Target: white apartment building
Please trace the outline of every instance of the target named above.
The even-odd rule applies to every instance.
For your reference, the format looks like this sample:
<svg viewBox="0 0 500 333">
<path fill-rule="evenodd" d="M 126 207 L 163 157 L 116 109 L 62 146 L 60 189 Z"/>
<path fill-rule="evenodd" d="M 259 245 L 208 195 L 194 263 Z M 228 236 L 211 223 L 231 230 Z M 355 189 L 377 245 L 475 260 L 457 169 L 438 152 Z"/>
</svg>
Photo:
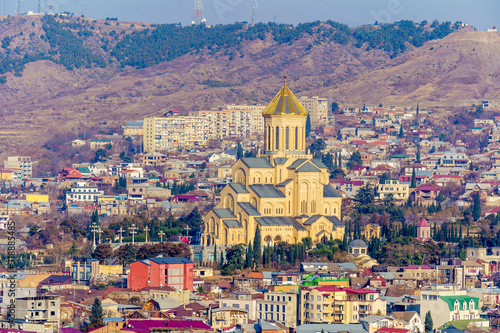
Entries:
<svg viewBox="0 0 500 333">
<path fill-rule="evenodd" d="M 244 138 L 250 136 L 256 127 L 253 121 L 253 114 L 251 111 L 237 110 L 212 110 L 208 111 L 193 111 L 189 113 L 189 116 L 207 118 L 214 128 L 213 136 L 219 139 L 230 138 Z"/>
<path fill-rule="evenodd" d="M 230 105 L 226 105 L 224 109 L 231 110 L 237 110 L 245 112 L 250 112 L 250 134 L 257 133 L 264 133 L 264 119 L 262 115 L 262 112 L 266 106 L 257 104 L 253 105 L 240 105 L 232 104 Z"/>
<path fill-rule="evenodd" d="M 144 152 L 149 153 L 159 151 L 163 151 L 181 148 L 192 148 L 206 145 L 208 141 L 214 134 L 214 129 L 213 125 L 209 119 L 201 117 L 185 116 L 172 116 L 170 117 L 153 117 L 144 119 L 143 132 L 143 138 Z"/>
<path fill-rule="evenodd" d="M 4 160 L 4 169 L 9 170 L 16 171 L 17 177 L 24 180 L 25 179 L 32 177 L 32 162 L 31 157 L 27 156 L 9 156 L 5 162 Z"/>
</svg>

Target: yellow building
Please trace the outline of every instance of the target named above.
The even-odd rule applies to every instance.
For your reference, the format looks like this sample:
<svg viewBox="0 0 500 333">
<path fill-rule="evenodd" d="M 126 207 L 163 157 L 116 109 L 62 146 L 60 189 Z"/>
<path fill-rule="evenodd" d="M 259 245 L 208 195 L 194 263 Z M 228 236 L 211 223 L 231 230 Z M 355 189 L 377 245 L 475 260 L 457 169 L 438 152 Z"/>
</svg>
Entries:
<svg viewBox="0 0 500 333">
<path fill-rule="evenodd" d="M 39 202 L 48 203 L 49 201 L 49 197 L 48 195 L 36 194 L 26 194 L 26 201 L 31 203 L 35 202 Z"/>
<path fill-rule="evenodd" d="M 300 307 L 301 324 L 315 324 L 319 323 L 326 324 L 347 324 L 358 323 L 367 316 L 376 314 L 381 315 L 386 315 L 386 301 L 381 299 L 378 291 L 365 288 L 357 289 L 333 286 L 320 286 L 313 289 L 309 288 L 305 288 L 300 291 L 301 306 Z"/>
<path fill-rule="evenodd" d="M 241 158 L 232 165 L 231 170 L 233 181 L 221 191 L 221 199 L 214 209 L 205 215 L 202 238 L 202 244 L 210 246 L 215 244 L 230 245 L 242 243 L 247 244 L 253 240 L 257 226 L 260 230 L 262 239 L 265 244 L 272 244 L 281 242 L 296 243 L 309 236 L 315 244 L 324 239 L 343 239 L 345 225 L 340 221 L 342 196 L 329 184 L 329 174 L 326 166 L 306 151 L 305 134 L 307 111 L 285 84 L 267 107 L 262 111 L 265 126 L 264 135 L 264 151 L 253 158 Z"/>
<path fill-rule="evenodd" d="M 388 196 L 392 194 L 392 195 L 395 200 L 407 200 L 409 196 L 409 183 L 401 183 L 397 180 L 391 180 L 386 180 L 384 184 L 379 184 L 377 187 L 376 198 L 382 200 Z"/>
<path fill-rule="evenodd" d="M 378 224 L 368 223 L 363 230 L 363 235 L 367 241 L 369 241 L 373 238 L 380 238 L 381 227 Z"/>
</svg>

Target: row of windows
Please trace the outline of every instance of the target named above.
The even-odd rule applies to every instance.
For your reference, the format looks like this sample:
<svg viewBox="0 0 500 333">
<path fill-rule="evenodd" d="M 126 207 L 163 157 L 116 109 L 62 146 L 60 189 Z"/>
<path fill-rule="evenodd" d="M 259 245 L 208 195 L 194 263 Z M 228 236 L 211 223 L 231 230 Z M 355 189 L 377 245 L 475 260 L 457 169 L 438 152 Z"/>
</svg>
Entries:
<svg viewBox="0 0 500 333">
<path fill-rule="evenodd" d="M 269 300 L 274 301 L 276 297 L 276 302 L 277 301 L 286 301 L 287 296 L 279 296 L 267 295 L 267 300 Z M 292 301 L 292 297 L 288 296 L 288 301 L 290 302 Z M 291 277 L 288 277 L 288 281 L 291 281 Z"/>
<path fill-rule="evenodd" d="M 274 306 L 274 304 L 264 304 L 264 306 L 263 308 L 263 304 L 259 304 L 259 311 L 270 311 L 272 312 L 276 307 L 276 312 L 280 312 L 280 305 L 278 304 L 277 303 L 275 307 Z M 281 312 L 286 312 L 286 305 L 281 305 Z"/>
<path fill-rule="evenodd" d="M 280 321 L 281 320 L 282 322 L 286 321 L 286 316 L 285 314 L 281 314 L 265 313 L 263 318 L 263 314 L 261 311 L 259 314 L 259 318 L 261 319 L 274 321 L 275 320 L 274 317 L 275 315 L 276 321 Z"/>
</svg>

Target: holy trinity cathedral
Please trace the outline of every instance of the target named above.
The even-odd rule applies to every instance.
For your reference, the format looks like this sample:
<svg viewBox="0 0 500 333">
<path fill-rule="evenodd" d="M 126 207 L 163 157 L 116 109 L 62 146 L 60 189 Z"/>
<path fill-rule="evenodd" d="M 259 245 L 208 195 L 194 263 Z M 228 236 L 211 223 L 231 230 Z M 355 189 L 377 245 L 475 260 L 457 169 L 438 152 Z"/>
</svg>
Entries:
<svg viewBox="0 0 500 333">
<path fill-rule="evenodd" d="M 305 136 L 307 111 L 289 89 L 285 84 L 275 97 L 263 111 L 265 127 L 265 143 L 264 152 L 259 154 L 254 158 L 244 157 L 235 162 L 231 168 L 233 183 L 228 184 L 221 192 L 221 201 L 204 218 L 202 245 L 230 245 L 242 243 L 247 244 L 253 240 L 257 226 L 261 230 L 262 244 L 270 244 L 282 242 L 298 243 L 305 237 L 310 237 L 315 244 L 323 240 L 343 238 L 345 226 L 339 219 L 341 215 L 341 195 L 329 183 L 329 174 L 326 167 L 322 162 L 306 152 Z"/>
</svg>

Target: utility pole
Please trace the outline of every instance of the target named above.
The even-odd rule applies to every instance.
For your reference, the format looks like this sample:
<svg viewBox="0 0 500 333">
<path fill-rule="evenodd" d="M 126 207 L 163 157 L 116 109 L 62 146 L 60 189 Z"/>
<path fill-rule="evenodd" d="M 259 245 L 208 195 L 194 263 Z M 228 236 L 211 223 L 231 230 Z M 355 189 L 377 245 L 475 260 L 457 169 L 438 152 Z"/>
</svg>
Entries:
<svg viewBox="0 0 500 333">
<path fill-rule="evenodd" d="M 165 233 L 162 231 L 160 231 L 158 235 L 158 237 L 159 235 L 161 240 L 159 241 L 163 242 L 163 236 L 165 236 Z"/>
<path fill-rule="evenodd" d="M 132 244 L 134 244 L 134 236 L 137 232 L 135 231 L 138 230 L 138 229 L 135 224 L 131 224 L 133 225 L 130 228 L 129 226 L 129 231 L 132 236 Z"/>
<path fill-rule="evenodd" d="M 148 232 L 151 230 L 147 227 L 148 226 L 144 227 L 143 231 L 145 232 L 146 238 L 146 244 L 148 241 Z"/>
<path fill-rule="evenodd" d="M 120 228 L 118 231 L 120 234 L 120 243 L 122 243 L 122 235 L 125 230 L 121 227 Z"/>
</svg>

